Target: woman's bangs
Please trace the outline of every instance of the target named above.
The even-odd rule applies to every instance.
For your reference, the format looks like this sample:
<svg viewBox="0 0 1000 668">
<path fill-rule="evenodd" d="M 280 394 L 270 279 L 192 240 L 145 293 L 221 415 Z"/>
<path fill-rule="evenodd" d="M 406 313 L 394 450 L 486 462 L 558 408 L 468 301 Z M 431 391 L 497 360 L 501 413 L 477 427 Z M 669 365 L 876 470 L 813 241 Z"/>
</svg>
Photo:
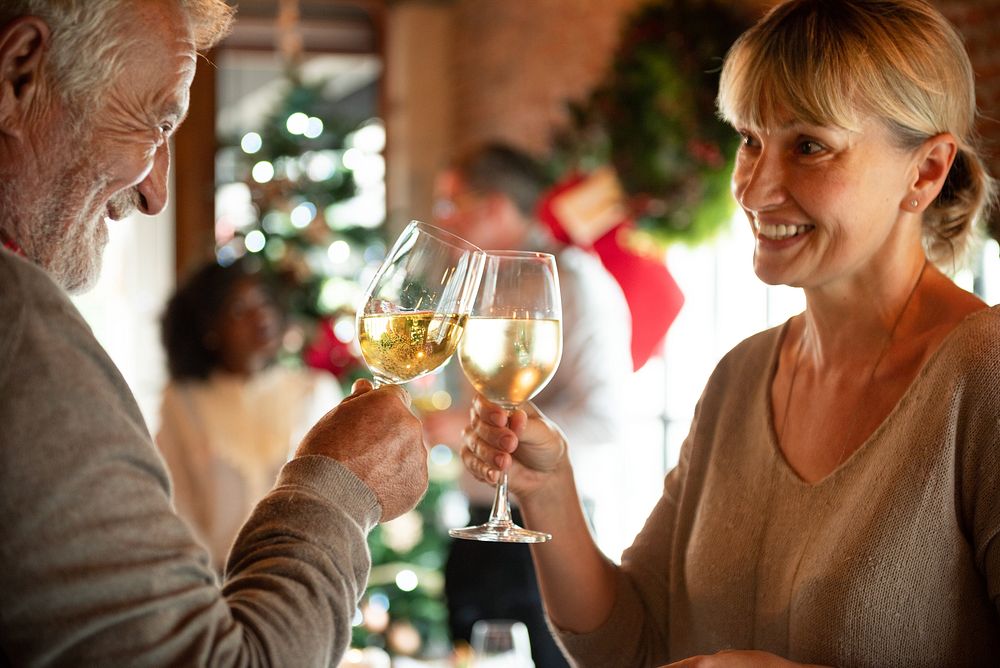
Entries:
<svg viewBox="0 0 1000 668">
<path fill-rule="evenodd" d="M 752 43 L 740 44 L 725 67 L 720 85 L 719 110 L 723 118 L 736 127 L 764 128 L 781 126 L 791 122 L 856 129 L 858 111 L 853 103 L 855 92 L 836 57 L 819 58 L 819 54 L 801 52 L 802 43 L 788 45 L 773 42 L 755 50 Z M 809 67 L 810 63 L 820 63 L 819 67 Z"/>
</svg>

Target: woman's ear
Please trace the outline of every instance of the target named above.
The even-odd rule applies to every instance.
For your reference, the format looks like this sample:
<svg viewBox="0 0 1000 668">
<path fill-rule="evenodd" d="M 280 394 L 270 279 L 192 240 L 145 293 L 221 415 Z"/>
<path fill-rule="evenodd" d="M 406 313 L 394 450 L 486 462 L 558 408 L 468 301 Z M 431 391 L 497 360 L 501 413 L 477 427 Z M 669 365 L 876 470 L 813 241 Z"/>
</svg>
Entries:
<svg viewBox="0 0 1000 668">
<path fill-rule="evenodd" d="M 21 136 L 25 119 L 30 117 L 29 111 L 38 100 L 38 92 L 51 35 L 48 25 L 39 18 L 31 16 L 16 18 L 0 28 L 0 135 Z"/>
<path fill-rule="evenodd" d="M 957 153 L 958 142 L 951 133 L 942 133 L 926 139 L 917 151 L 916 176 L 903 207 L 908 210 L 922 212 L 931 205 L 941 191 Z"/>
</svg>

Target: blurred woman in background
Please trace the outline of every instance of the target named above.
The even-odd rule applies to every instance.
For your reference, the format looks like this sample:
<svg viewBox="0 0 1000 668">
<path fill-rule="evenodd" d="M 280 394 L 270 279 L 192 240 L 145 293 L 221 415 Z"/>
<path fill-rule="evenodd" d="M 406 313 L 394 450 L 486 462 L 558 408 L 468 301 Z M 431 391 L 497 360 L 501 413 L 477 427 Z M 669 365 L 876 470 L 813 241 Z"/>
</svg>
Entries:
<svg viewBox="0 0 1000 668">
<path fill-rule="evenodd" d="M 275 364 L 284 328 L 282 315 L 262 278 L 243 259 L 225 267 L 211 262 L 197 271 L 171 296 L 162 320 L 162 338 L 166 351 L 170 379 L 163 396 L 160 426 L 156 441 L 168 465 L 174 487 L 174 505 L 209 550 L 214 566 L 222 573 L 230 545 L 254 505 L 272 486 L 279 470 L 308 428 L 342 398 L 334 377 Z"/>
</svg>

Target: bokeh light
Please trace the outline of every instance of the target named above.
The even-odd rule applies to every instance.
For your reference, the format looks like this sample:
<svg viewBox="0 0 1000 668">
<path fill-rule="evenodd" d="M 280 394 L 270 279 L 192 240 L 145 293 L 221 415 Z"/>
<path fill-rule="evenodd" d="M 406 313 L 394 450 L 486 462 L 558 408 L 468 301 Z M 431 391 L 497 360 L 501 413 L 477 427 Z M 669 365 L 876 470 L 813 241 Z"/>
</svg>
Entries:
<svg viewBox="0 0 1000 668">
<path fill-rule="evenodd" d="M 267 161 L 262 161 L 255 164 L 252 169 L 252 178 L 258 183 L 264 184 L 269 182 L 273 179 L 275 171 L 273 165 Z"/>
<path fill-rule="evenodd" d="M 309 225 L 316 216 L 316 206 L 312 203 L 307 201 L 300 204 L 293 209 L 290 215 L 292 225 L 298 229 L 303 229 Z"/>
<path fill-rule="evenodd" d="M 327 251 L 330 260 L 336 264 L 342 264 L 350 259 L 351 251 L 350 243 L 342 239 L 338 239 L 330 244 Z"/>
<path fill-rule="evenodd" d="M 245 247 L 249 252 L 254 253 L 260 252 L 266 246 L 266 236 L 259 230 L 253 230 L 247 234 L 244 240 Z"/>
<path fill-rule="evenodd" d="M 351 146 L 368 153 L 379 153 L 385 148 L 386 138 L 386 133 L 381 121 L 376 120 L 367 124 L 360 128 L 352 134 L 350 141 Z"/>
<path fill-rule="evenodd" d="M 248 132 L 242 137 L 240 145 L 243 151 L 248 154 L 255 154 L 261 149 L 263 144 L 261 135 L 255 132 Z"/>
<path fill-rule="evenodd" d="M 323 121 L 319 118 L 315 117 L 308 117 L 305 127 L 302 133 L 305 137 L 312 139 L 318 138 L 322 134 L 324 127 Z"/>
<path fill-rule="evenodd" d="M 307 130 L 309 123 L 309 117 L 305 114 L 301 112 L 295 112 L 289 116 L 286 122 L 286 128 L 288 132 L 294 135 L 303 135 Z"/>
<path fill-rule="evenodd" d="M 407 569 L 403 569 L 396 575 L 395 582 L 397 586 L 403 591 L 409 592 L 415 590 L 419 584 L 419 579 L 417 575 L 413 570 Z"/>
</svg>

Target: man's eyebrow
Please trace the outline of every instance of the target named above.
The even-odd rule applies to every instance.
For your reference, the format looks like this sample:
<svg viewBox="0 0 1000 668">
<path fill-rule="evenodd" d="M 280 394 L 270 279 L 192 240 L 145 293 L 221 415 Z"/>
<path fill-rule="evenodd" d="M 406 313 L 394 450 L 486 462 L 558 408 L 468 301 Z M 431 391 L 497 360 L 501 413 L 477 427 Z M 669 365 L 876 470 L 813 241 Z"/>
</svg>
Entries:
<svg viewBox="0 0 1000 668">
<path fill-rule="evenodd" d="M 178 103 L 173 103 L 165 106 L 160 113 L 161 118 L 172 120 L 179 125 L 186 117 L 188 112 L 188 107 Z"/>
</svg>

